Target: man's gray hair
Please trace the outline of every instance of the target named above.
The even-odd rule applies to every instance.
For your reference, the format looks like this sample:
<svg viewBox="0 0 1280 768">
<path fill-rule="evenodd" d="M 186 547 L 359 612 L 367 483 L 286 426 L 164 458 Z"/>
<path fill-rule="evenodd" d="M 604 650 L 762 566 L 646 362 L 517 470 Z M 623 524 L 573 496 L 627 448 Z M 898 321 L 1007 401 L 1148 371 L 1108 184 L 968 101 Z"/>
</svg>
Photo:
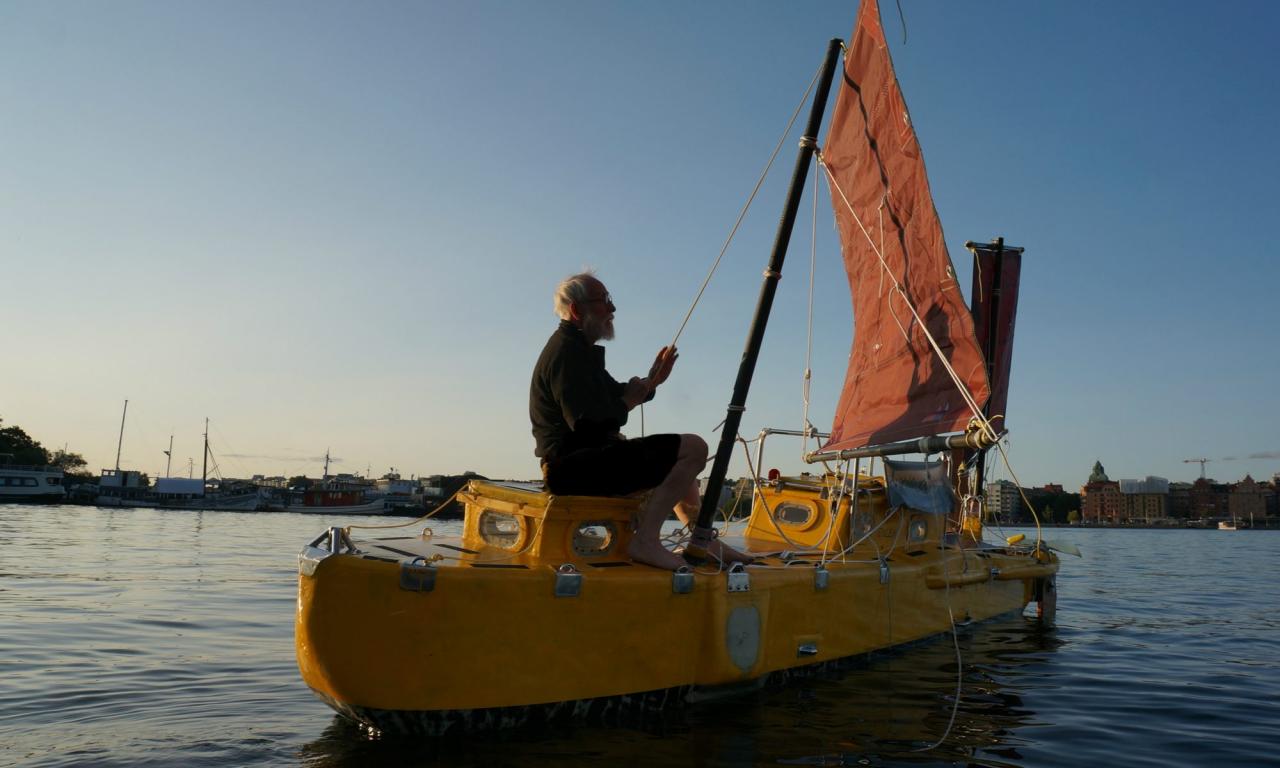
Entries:
<svg viewBox="0 0 1280 768">
<path fill-rule="evenodd" d="M 590 297 L 588 287 L 591 281 L 598 281 L 593 270 L 588 270 L 581 273 L 569 276 L 558 285 L 554 295 L 554 305 L 555 313 L 563 320 L 571 320 L 571 304 L 576 303 L 582 303 Z"/>
</svg>

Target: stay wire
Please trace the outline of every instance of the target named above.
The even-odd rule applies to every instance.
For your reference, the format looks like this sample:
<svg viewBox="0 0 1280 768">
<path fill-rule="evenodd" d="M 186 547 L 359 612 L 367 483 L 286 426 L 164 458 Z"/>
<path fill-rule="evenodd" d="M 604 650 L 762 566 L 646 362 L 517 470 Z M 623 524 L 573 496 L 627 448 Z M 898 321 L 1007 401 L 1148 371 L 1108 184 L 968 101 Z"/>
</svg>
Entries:
<svg viewBox="0 0 1280 768">
<path fill-rule="evenodd" d="M 811 362 L 813 333 L 814 291 L 816 264 L 816 234 L 818 211 L 818 175 L 816 172 L 813 176 L 813 204 L 811 226 L 811 252 L 808 291 L 808 303 L 806 356 L 802 390 L 803 402 L 802 425 L 802 457 L 807 453 L 810 430 L 809 413 L 812 375 Z"/>
<path fill-rule="evenodd" d="M 741 210 L 725 241 L 672 340 L 671 347 L 675 346 L 719 265 L 733 240 L 755 198 L 763 184 L 775 160 L 783 146 L 821 74 L 820 66 L 805 91 L 761 174 Z"/>
</svg>

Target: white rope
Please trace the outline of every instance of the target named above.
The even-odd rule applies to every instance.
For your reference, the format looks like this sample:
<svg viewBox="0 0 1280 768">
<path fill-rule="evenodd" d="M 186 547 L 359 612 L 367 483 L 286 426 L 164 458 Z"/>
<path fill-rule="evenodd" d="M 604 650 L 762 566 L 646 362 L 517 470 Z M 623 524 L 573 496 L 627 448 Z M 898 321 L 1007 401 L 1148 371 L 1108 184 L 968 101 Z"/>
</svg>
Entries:
<svg viewBox="0 0 1280 768">
<path fill-rule="evenodd" d="M 671 347 L 675 346 L 708 285 L 730 245 L 772 166 L 803 107 L 820 76 L 821 67 L 819 67 L 797 106 L 767 163 L 739 214 L 719 253 L 709 271 L 671 342 Z"/>
</svg>

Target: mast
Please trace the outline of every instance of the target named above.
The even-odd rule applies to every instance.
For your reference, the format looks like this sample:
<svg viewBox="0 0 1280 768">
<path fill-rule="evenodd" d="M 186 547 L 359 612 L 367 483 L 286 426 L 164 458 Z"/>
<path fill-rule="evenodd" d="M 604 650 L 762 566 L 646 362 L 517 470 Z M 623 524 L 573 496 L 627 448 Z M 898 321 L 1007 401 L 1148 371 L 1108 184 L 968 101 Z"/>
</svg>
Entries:
<svg viewBox="0 0 1280 768">
<path fill-rule="evenodd" d="M 166 463 L 165 477 L 169 477 L 170 475 L 171 458 L 173 441 L 174 436 L 171 434 L 169 446 L 169 449 L 164 452 L 167 458 Z"/>
<path fill-rule="evenodd" d="M 711 541 L 711 525 L 728 468 L 767 323 L 813 154 L 817 146 L 817 138 L 842 44 L 838 38 L 829 42 L 806 128 L 802 137 L 794 171 L 769 263 L 765 273 L 757 306 L 723 425 L 719 444 L 691 541 L 686 550 L 696 559 L 702 559 Z"/>
<path fill-rule="evenodd" d="M 124 400 L 124 408 L 122 414 L 122 420 L 119 435 L 117 455 L 115 465 L 115 471 L 117 476 L 119 475 L 120 467 L 120 459 L 122 447 L 123 433 L 127 411 L 128 400 Z"/>
<path fill-rule="evenodd" d="M 209 450 L 208 445 L 208 419 L 206 416 L 206 422 L 204 434 L 204 447 L 202 459 L 202 488 L 201 495 L 203 496 L 205 492 L 205 487 L 207 483 L 207 462 Z"/>
</svg>

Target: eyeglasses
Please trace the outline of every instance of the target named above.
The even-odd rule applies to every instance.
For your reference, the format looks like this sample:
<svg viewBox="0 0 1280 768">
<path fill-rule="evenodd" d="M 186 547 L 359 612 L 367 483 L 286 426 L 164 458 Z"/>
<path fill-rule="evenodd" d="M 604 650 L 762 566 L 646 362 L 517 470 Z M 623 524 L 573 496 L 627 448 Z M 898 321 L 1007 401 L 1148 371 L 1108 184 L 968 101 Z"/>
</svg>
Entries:
<svg viewBox="0 0 1280 768">
<path fill-rule="evenodd" d="M 610 305 L 614 304 L 610 294 L 606 292 L 603 297 L 595 298 L 589 298 L 584 300 L 584 303 L 600 303 Z"/>
</svg>

